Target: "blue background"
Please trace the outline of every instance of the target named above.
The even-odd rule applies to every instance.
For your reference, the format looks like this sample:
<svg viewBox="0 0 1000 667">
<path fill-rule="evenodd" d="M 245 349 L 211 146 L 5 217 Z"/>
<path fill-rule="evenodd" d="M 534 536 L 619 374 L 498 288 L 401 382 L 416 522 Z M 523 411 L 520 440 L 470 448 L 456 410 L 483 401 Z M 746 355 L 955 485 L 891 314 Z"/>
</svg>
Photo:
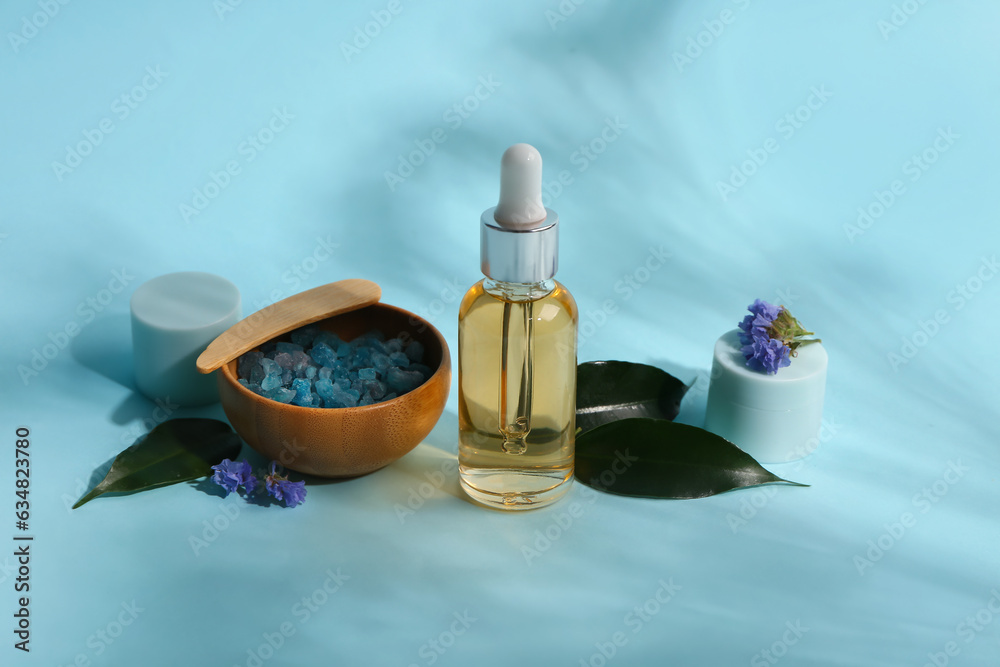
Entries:
<svg viewBox="0 0 1000 667">
<path fill-rule="evenodd" d="M 14 428 L 27 425 L 32 435 L 31 654 L 13 649 L 14 546 L 0 549 L 2 664 L 174 665 L 429 664 L 592 664 L 639 665 L 849 665 L 998 664 L 1000 641 L 1000 560 L 997 424 L 1000 280 L 996 278 L 1000 5 L 990 2 L 654 2 L 354 3 L 70 2 L 11 0 L 0 9 L 3 142 L 0 247 L 3 307 L 0 542 L 14 536 Z M 580 359 L 623 359 L 660 365 L 692 384 L 680 420 L 701 425 L 713 344 L 755 297 L 782 302 L 823 338 L 831 359 L 823 436 L 808 459 L 769 468 L 812 487 L 766 487 L 694 501 L 640 500 L 594 494 L 580 485 L 551 509 L 511 515 L 478 508 L 460 498 L 455 471 L 457 395 L 426 442 L 392 466 L 362 479 L 309 486 L 308 500 L 296 510 L 254 506 L 185 484 L 67 509 L 89 487 L 91 473 L 165 415 L 134 390 L 127 298 L 142 282 L 164 273 L 198 269 L 227 277 L 242 290 L 245 314 L 298 291 L 350 276 L 377 280 L 386 301 L 429 317 L 456 350 L 457 301 L 478 275 L 478 219 L 497 198 L 499 157 L 508 144 L 534 143 L 545 159 L 546 202 L 562 216 L 560 280 L 572 290 L 582 311 Z M 61 341 L 64 345 L 37 375 L 26 374 L 34 354 Z M 284 624 L 289 635 L 274 652 L 260 647 Z M 671 256 L 655 272 L 642 269 L 654 252 Z M 217 406 L 170 414 L 223 416 Z"/>
</svg>

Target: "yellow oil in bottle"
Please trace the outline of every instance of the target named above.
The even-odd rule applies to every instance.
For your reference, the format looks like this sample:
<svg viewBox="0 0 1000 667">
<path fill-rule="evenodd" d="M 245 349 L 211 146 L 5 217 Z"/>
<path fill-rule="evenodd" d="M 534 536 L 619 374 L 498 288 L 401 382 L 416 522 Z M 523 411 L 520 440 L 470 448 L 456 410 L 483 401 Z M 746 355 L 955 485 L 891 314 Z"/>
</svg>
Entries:
<svg viewBox="0 0 1000 667">
<path fill-rule="evenodd" d="M 529 509 L 546 505 L 560 498 L 572 483 L 574 458 L 577 306 L 571 294 L 555 280 L 526 284 L 485 280 L 474 285 L 465 296 L 459 312 L 459 468 L 462 487 L 470 496 L 481 503 L 503 509 Z"/>
</svg>

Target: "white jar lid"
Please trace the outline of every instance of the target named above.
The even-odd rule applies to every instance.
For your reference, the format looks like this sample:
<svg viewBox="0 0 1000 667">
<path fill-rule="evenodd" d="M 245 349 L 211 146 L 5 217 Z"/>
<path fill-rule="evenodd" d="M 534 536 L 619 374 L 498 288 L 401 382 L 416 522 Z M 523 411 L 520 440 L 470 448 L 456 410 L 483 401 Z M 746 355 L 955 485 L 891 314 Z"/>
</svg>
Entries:
<svg viewBox="0 0 1000 667">
<path fill-rule="evenodd" d="M 706 414 L 706 429 L 731 441 L 759 461 L 772 463 L 789 461 L 801 458 L 810 451 L 805 444 L 817 435 L 821 426 L 828 357 L 820 342 L 800 346 L 790 365 L 771 375 L 748 368 L 740 347 L 739 330 L 734 329 L 720 337 L 716 344 Z"/>
</svg>

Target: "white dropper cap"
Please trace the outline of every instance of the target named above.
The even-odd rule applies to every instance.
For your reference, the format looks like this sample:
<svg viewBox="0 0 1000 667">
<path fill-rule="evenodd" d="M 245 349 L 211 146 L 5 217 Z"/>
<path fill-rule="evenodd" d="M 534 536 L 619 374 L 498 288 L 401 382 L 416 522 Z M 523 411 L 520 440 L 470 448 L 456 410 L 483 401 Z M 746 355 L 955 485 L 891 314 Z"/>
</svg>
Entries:
<svg viewBox="0 0 1000 667">
<path fill-rule="evenodd" d="M 499 202 L 494 213 L 494 219 L 505 229 L 524 231 L 539 227 L 546 220 L 546 213 L 542 198 L 542 158 L 537 149 L 526 143 L 518 143 L 510 147 L 504 152 L 501 162 L 501 178 Z"/>
<path fill-rule="evenodd" d="M 481 217 L 481 267 L 484 275 L 493 280 L 512 283 L 535 283 L 553 278 L 558 268 L 558 213 L 544 206 L 542 199 L 542 160 L 538 151 L 529 144 L 522 143 L 511 146 L 504 152 L 501 162 L 501 182 L 499 204 L 484 211 Z"/>
</svg>

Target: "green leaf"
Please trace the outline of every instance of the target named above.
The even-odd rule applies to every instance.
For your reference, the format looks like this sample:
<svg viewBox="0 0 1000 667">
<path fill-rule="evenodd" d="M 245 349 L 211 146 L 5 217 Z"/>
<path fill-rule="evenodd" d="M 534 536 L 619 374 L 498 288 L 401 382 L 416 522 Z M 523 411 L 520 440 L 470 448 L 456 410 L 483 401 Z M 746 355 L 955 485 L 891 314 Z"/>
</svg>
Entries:
<svg viewBox="0 0 1000 667">
<path fill-rule="evenodd" d="M 670 421 L 634 418 L 608 423 L 578 436 L 576 443 L 576 477 L 585 484 L 613 494 L 637 497 L 687 499 L 706 497 L 738 488 L 777 482 L 806 486 L 779 478 L 763 468 L 749 455 L 730 442 L 703 429 Z"/>
<path fill-rule="evenodd" d="M 158 425 L 143 438 L 120 453 L 115 459 L 105 478 L 74 505 L 73 510 L 103 493 L 140 491 L 200 478 L 212 473 L 211 467 L 226 458 L 236 458 L 241 448 L 241 441 L 228 424 L 214 419 L 187 418 L 168 420 Z"/>
<path fill-rule="evenodd" d="M 604 424 L 628 418 L 648 418 L 672 420 L 679 414 L 681 400 L 688 389 L 684 383 L 659 368 L 643 364 L 619 361 L 596 361 L 579 364 L 577 371 L 576 427 L 585 432 Z"/>
</svg>

